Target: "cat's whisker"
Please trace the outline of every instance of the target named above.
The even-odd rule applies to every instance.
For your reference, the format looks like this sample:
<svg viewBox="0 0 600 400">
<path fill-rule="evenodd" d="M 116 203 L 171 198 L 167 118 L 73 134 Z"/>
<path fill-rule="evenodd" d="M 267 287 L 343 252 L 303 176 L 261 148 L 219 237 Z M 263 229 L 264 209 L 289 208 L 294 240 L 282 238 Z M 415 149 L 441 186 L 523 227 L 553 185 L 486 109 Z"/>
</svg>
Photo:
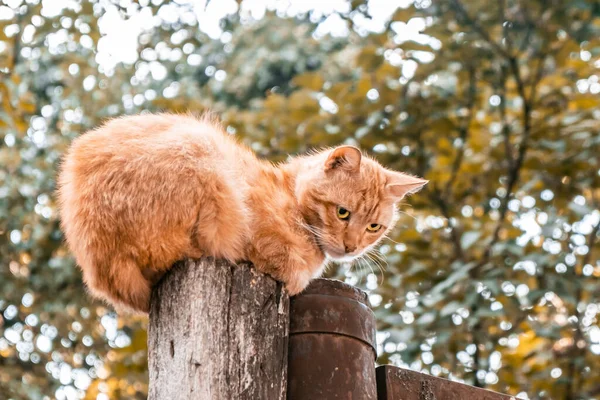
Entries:
<svg viewBox="0 0 600 400">
<path fill-rule="evenodd" d="M 375 257 L 383 263 L 385 263 L 388 267 L 389 265 L 385 256 L 377 249 L 373 249 L 368 253 Z"/>
<path fill-rule="evenodd" d="M 319 228 L 315 227 L 302 223 L 300 223 L 300 226 L 305 229 L 311 233 L 315 236 L 321 239 L 322 238 L 324 237 L 325 233 L 321 230 Z"/>
<path fill-rule="evenodd" d="M 371 273 L 372 274 L 376 276 L 376 275 L 371 265 L 372 264 L 368 262 L 364 259 L 365 255 L 370 261 L 374 261 L 373 260 L 369 258 L 368 253 L 364 253 L 363 256 L 359 258 L 359 260 L 364 261 L 365 261 L 365 263 L 368 267 Z"/>
<path fill-rule="evenodd" d="M 417 217 L 415 217 L 415 216 L 408 213 L 404 211 L 402 211 L 398 209 L 397 211 L 401 214 L 403 214 L 413 219 L 413 220 L 417 221 Z"/>
<path fill-rule="evenodd" d="M 376 254 L 379 259 L 380 259 L 382 263 L 385 263 L 386 269 L 386 271 L 389 267 L 389 264 L 386 257 L 378 250 L 377 250 L 375 254 Z"/>
<path fill-rule="evenodd" d="M 382 286 L 385 281 L 385 273 L 388 268 L 389 268 L 389 264 L 385 260 L 381 260 L 382 263 L 385 263 L 385 267 L 384 265 L 379 265 L 381 272 L 382 279 L 381 280 L 381 284 Z"/>
<path fill-rule="evenodd" d="M 365 274 L 366 266 L 360 261 L 365 261 L 361 258 L 354 260 L 358 262 L 357 264 L 360 270 L 355 272 L 358 276 L 358 277 L 359 278 L 357 283 L 359 286 L 362 281 L 362 279 Z M 351 266 L 355 265 L 355 263 L 352 263 Z"/>
<path fill-rule="evenodd" d="M 358 276 L 358 279 L 357 284 L 359 284 L 362 278 L 361 277 L 361 272 L 363 267 L 361 263 L 360 262 L 354 263 L 354 262 L 349 265 L 350 266 L 349 271 L 351 271 Z M 352 271 L 354 266 L 355 266 L 359 267 L 357 268 L 353 271 Z M 361 261 L 359 260 L 361 259 L 357 260 L 355 261 Z"/>
<path fill-rule="evenodd" d="M 400 245 L 402 245 L 402 243 L 396 241 L 389 236 L 388 235 L 384 235 L 383 237 L 382 235 L 382 240 L 388 240 L 395 244 Z"/>
<path fill-rule="evenodd" d="M 369 258 L 378 268 L 381 273 L 381 280 L 380 285 L 383 285 L 385 278 L 385 272 L 386 268 L 383 267 L 382 263 L 385 263 L 386 267 L 390 267 L 387 261 L 384 256 L 379 253 L 377 249 L 373 249 L 366 253 L 366 254 Z"/>
<path fill-rule="evenodd" d="M 369 263 L 365 261 L 364 265 L 368 268 L 372 275 L 373 273 L 374 275 L 374 271 L 370 263 Z M 367 277 L 368 279 L 368 274 L 366 274 L 365 283 L 366 284 L 368 280 Z"/>
<path fill-rule="evenodd" d="M 371 263 L 375 265 L 382 274 L 382 279 L 383 277 L 383 273 L 382 268 L 378 261 L 376 259 L 375 260 L 371 254 L 367 254 L 367 256 Z M 378 275 L 373 272 L 373 273 L 376 277 Z"/>
<path fill-rule="evenodd" d="M 296 221 L 298 225 L 302 228 L 306 230 L 318 239 L 320 240 L 318 241 L 323 241 L 325 238 L 326 233 L 321 230 L 317 227 L 311 226 L 301 221 Z"/>
</svg>

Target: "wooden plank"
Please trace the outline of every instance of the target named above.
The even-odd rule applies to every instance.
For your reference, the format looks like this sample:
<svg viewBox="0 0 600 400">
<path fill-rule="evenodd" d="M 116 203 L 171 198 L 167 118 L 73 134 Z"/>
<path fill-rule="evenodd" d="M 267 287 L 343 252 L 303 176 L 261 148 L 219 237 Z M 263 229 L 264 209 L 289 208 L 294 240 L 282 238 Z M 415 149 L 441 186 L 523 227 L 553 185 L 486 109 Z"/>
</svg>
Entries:
<svg viewBox="0 0 600 400">
<path fill-rule="evenodd" d="M 510 396 L 444 379 L 392 366 L 387 365 L 377 367 L 376 371 L 378 392 L 378 400 L 512 400 L 516 398 Z"/>
</svg>

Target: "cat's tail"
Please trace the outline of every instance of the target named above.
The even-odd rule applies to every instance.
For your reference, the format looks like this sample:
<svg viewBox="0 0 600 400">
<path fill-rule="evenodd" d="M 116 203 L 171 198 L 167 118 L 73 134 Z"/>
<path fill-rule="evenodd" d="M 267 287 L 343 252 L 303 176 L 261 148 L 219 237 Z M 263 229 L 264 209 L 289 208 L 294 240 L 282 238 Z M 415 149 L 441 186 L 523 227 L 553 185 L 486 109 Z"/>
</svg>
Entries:
<svg viewBox="0 0 600 400">
<path fill-rule="evenodd" d="M 103 299 L 115 307 L 119 311 L 130 311 L 147 314 L 149 312 L 151 292 L 151 282 L 145 277 L 140 268 L 134 260 L 126 257 L 116 257 L 109 261 L 110 265 L 97 265 L 91 268 L 86 268 L 82 265 L 84 280 L 91 294 L 95 297 Z"/>
</svg>

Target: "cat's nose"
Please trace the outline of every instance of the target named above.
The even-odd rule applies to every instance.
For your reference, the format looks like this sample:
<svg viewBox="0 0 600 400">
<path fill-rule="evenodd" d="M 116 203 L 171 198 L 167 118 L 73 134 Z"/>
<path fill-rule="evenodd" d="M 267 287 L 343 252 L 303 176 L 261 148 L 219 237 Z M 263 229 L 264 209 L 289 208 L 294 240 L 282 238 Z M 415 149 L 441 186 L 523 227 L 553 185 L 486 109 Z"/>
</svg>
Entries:
<svg viewBox="0 0 600 400">
<path fill-rule="evenodd" d="M 347 253 L 351 253 L 355 251 L 356 249 L 356 245 L 352 245 L 344 244 L 345 252 Z"/>
</svg>

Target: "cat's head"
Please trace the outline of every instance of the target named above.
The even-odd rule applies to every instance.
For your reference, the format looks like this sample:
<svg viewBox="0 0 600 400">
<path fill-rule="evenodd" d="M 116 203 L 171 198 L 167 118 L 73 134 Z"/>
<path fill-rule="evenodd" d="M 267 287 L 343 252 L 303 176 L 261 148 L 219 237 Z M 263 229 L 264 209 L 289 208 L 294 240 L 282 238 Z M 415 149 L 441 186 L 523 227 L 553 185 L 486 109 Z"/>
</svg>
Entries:
<svg viewBox="0 0 600 400">
<path fill-rule="evenodd" d="M 396 223 L 398 214 L 396 209 L 397 203 L 407 195 L 415 193 L 429 181 L 387 169 L 371 158 L 363 156 L 358 148 L 350 146 L 341 146 L 298 160 L 301 164 L 296 183 L 296 193 L 301 211 L 307 224 L 305 228 L 314 235 L 320 247 L 327 257 L 340 261 L 348 261 L 360 256 L 375 246 Z"/>
</svg>

